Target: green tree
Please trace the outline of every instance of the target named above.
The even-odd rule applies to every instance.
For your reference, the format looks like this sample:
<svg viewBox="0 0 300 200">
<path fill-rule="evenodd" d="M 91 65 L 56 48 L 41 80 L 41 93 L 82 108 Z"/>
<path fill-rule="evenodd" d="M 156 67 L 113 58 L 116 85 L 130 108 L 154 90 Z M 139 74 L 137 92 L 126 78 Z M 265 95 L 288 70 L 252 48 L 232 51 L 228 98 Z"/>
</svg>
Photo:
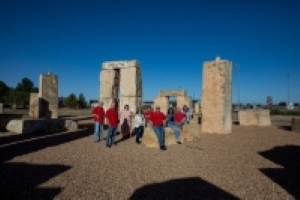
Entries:
<svg viewBox="0 0 300 200">
<path fill-rule="evenodd" d="M 24 78 L 21 80 L 22 81 L 17 84 L 16 89 L 18 91 L 31 92 L 34 87 L 34 83 L 29 79 L 28 78 Z"/>
<path fill-rule="evenodd" d="M 277 105 L 281 107 L 286 107 L 287 106 L 286 102 L 281 102 Z"/>
<path fill-rule="evenodd" d="M 0 102 L 6 103 L 5 102 L 5 98 L 7 98 L 8 92 L 9 94 L 10 89 L 4 82 L 0 80 Z"/>
<path fill-rule="evenodd" d="M 73 93 L 71 93 L 65 100 L 65 106 L 68 108 L 76 108 L 77 106 L 77 98 L 75 94 Z"/>
<path fill-rule="evenodd" d="M 14 101 L 13 102 L 19 105 L 22 105 L 22 107 L 29 104 L 30 93 L 33 92 L 38 92 L 38 88 L 36 87 L 34 87 L 34 83 L 28 78 L 22 78 L 21 82 L 18 83 L 15 89 L 15 91 L 10 94 L 14 95 L 10 98 Z"/>
<path fill-rule="evenodd" d="M 86 108 L 87 107 L 87 103 L 83 94 L 81 93 L 80 93 L 78 98 L 78 102 L 77 106 L 80 108 Z"/>
</svg>

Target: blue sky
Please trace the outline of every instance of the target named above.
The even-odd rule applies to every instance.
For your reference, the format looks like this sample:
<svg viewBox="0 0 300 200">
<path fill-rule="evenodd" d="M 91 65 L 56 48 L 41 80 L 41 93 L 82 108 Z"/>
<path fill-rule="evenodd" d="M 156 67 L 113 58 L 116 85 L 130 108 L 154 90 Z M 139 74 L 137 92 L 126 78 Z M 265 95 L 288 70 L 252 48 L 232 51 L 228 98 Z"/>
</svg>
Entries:
<svg viewBox="0 0 300 200">
<path fill-rule="evenodd" d="M 290 99 L 294 102 L 300 102 L 300 37 L 300 0 L 209 0 L 115 0 L 105 1 L 53 0 L 1 0 L 0 7 L 0 79 L 10 86 L 15 86 L 24 77 L 29 77 L 37 86 L 39 74 L 49 71 L 59 76 L 59 96 L 66 96 L 72 92 L 76 94 L 83 93 L 87 99 L 99 99 L 99 75 L 102 62 L 113 60 L 127 60 L 136 59 L 140 61 L 142 67 L 144 100 L 151 100 L 158 95 L 160 89 L 175 89 L 179 87 L 187 90 L 189 95 L 200 98 L 202 86 L 202 65 L 204 61 L 213 60 L 217 56 L 240 64 L 240 94 L 241 102 L 265 103 L 267 95 L 273 96 L 274 102 L 287 101 L 287 81 L 286 74 L 290 74 Z M 233 72 L 233 102 L 237 102 L 237 70 Z"/>
</svg>

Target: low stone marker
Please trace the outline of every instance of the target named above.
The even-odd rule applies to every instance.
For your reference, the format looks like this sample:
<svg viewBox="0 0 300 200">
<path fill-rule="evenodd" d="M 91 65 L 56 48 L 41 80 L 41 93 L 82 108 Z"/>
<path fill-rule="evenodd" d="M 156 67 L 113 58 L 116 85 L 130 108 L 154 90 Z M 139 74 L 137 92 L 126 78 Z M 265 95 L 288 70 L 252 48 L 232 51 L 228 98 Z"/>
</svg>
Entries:
<svg viewBox="0 0 300 200">
<path fill-rule="evenodd" d="M 11 132 L 21 134 L 45 133 L 53 133 L 65 131 L 73 131 L 78 129 L 78 125 L 77 122 L 71 120 L 57 119 L 41 119 L 37 120 L 27 119 L 14 119 L 16 120 L 12 120 L 7 124 L 6 129 Z"/>
<path fill-rule="evenodd" d="M 269 126 L 271 125 L 270 112 L 269 110 L 241 110 L 238 112 L 239 122 L 240 126 Z"/>
<path fill-rule="evenodd" d="M 291 130 L 292 132 L 296 132 L 300 133 L 300 118 L 293 118 L 291 122 Z"/>
<path fill-rule="evenodd" d="M 181 141 L 184 142 L 194 141 L 195 140 L 200 139 L 200 127 L 198 123 L 191 123 L 189 124 L 185 124 L 182 131 L 181 132 Z M 159 148 L 157 137 L 152 127 L 145 127 L 142 144 L 143 143 L 145 146 L 150 147 Z M 168 146 L 175 144 L 177 144 L 175 137 L 174 132 L 171 128 L 167 127 L 164 128 L 165 132 L 165 145 Z"/>
</svg>

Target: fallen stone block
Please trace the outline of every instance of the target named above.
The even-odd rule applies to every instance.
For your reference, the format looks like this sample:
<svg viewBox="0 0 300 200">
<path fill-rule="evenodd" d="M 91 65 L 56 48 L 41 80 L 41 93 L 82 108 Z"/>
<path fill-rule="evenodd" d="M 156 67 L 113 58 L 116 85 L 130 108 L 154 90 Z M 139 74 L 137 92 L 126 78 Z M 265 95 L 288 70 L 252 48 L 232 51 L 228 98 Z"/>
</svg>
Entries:
<svg viewBox="0 0 300 200">
<path fill-rule="evenodd" d="M 181 133 L 181 140 L 182 142 L 186 142 L 193 141 L 199 138 L 200 138 L 200 126 L 197 124 L 185 124 Z M 142 141 L 145 146 L 150 147 L 159 148 L 157 137 L 152 127 L 145 127 L 143 138 L 143 141 Z M 167 127 L 164 128 L 165 132 L 165 145 L 168 146 L 175 144 L 177 144 L 175 137 L 174 132 L 171 128 Z"/>
<path fill-rule="evenodd" d="M 14 119 L 16 120 L 12 120 L 7 124 L 6 129 L 11 132 L 21 134 L 45 133 L 53 133 L 65 131 L 73 131 L 78 129 L 78 123 L 74 121 L 70 120 L 58 119 L 41 119 L 37 120 L 29 119 Z"/>
<path fill-rule="evenodd" d="M 21 114 L 0 114 L 0 130 L 6 131 L 6 127 L 9 122 L 10 121 L 14 119 L 22 119 L 23 115 Z"/>
<path fill-rule="evenodd" d="M 270 112 L 269 110 L 241 110 L 238 112 L 239 122 L 240 126 L 269 126 L 271 125 Z"/>
<path fill-rule="evenodd" d="M 293 118 L 291 122 L 291 130 L 292 132 L 296 132 L 300 133 L 300 118 Z"/>
</svg>

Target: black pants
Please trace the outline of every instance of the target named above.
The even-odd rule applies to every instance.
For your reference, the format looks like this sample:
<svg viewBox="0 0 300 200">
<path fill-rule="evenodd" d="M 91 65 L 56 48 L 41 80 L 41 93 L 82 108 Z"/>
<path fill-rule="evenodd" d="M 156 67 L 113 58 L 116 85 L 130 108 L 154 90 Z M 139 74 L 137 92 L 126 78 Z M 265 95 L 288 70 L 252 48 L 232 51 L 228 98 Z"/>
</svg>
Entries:
<svg viewBox="0 0 300 200">
<path fill-rule="evenodd" d="M 138 126 L 140 127 L 136 127 L 135 130 L 136 138 L 136 142 L 140 142 L 139 141 L 143 136 L 144 130 L 144 126 Z"/>
</svg>

